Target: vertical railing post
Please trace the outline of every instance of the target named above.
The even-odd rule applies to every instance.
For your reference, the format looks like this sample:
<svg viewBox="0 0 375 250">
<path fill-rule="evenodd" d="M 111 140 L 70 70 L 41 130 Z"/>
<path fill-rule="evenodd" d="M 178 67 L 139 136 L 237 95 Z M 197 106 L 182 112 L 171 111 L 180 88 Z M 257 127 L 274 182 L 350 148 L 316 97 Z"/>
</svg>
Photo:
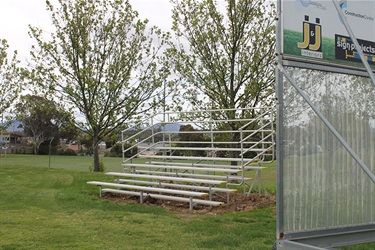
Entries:
<svg viewBox="0 0 375 250">
<path fill-rule="evenodd" d="M 243 132 L 242 128 L 239 129 L 240 135 L 240 139 L 241 155 L 241 160 L 242 170 L 244 173 L 244 145 L 243 136 Z"/>
<path fill-rule="evenodd" d="M 151 126 L 152 138 L 152 143 L 155 144 L 155 135 L 154 128 L 153 119 L 153 115 L 150 119 L 151 123 L 150 121 L 151 125 L 150 123 Z"/>
<path fill-rule="evenodd" d="M 168 145 L 171 146 L 172 142 L 171 144 L 172 138 L 172 137 L 171 133 L 168 133 Z M 170 119 L 170 115 L 171 114 L 167 113 L 167 121 L 169 127 L 170 125 L 170 121 L 171 123 Z"/>
<path fill-rule="evenodd" d="M 263 127 L 264 123 L 264 119 L 263 115 L 264 117 L 263 107 L 260 108 L 260 113 L 259 120 L 261 127 Z M 262 141 L 261 145 L 262 153 L 264 150 L 264 142 L 265 144 L 264 136 L 264 132 L 265 128 L 262 128 L 261 132 L 261 143 Z M 263 158 L 262 160 L 264 160 L 264 155 L 261 155 L 263 156 L 259 156 Z M 258 160 L 261 161 L 261 159 Z"/>
<path fill-rule="evenodd" d="M 125 142 L 124 141 L 124 129 L 121 133 L 121 140 L 122 154 L 122 161 L 124 164 L 125 160 L 124 145 Z"/>
<path fill-rule="evenodd" d="M 213 123 L 212 125 L 213 121 L 212 112 L 214 111 L 210 110 L 209 113 L 210 114 L 209 119 L 210 134 L 211 140 L 211 146 L 212 150 L 211 151 L 211 156 L 215 156 L 213 155 L 214 153 L 214 143 L 213 128 Z"/>
</svg>

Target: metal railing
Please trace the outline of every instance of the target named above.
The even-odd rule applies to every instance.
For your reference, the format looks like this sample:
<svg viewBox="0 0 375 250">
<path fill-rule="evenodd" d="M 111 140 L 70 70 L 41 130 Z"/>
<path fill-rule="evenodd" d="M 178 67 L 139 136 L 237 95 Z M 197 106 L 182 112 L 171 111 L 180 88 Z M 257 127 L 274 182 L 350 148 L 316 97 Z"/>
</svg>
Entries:
<svg viewBox="0 0 375 250">
<path fill-rule="evenodd" d="M 186 161 L 194 165 L 201 163 L 212 164 L 223 164 L 240 169 L 242 180 L 231 184 L 236 185 L 244 184 L 246 167 L 253 163 L 272 162 L 275 154 L 274 107 L 260 107 L 262 108 L 230 109 L 178 112 L 169 112 L 153 115 L 134 124 L 122 132 L 123 162 L 125 164 L 138 157 L 168 161 Z M 138 151 L 134 156 L 126 157 L 127 152 L 137 147 Z"/>
</svg>

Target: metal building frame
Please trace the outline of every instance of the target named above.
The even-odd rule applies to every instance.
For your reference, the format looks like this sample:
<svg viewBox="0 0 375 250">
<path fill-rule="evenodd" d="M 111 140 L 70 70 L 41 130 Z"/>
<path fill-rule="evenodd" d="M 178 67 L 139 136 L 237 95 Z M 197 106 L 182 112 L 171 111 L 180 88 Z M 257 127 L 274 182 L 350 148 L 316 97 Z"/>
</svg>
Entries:
<svg viewBox="0 0 375 250">
<path fill-rule="evenodd" d="M 335 7 L 344 24 L 347 31 L 356 47 L 366 71 L 356 69 L 344 68 L 337 68 L 327 65 L 310 64 L 303 61 L 298 61 L 284 60 L 282 53 L 283 40 L 282 33 L 282 11 L 281 4 L 282 0 L 277 0 L 277 7 L 277 61 L 276 79 L 277 113 L 276 137 L 277 149 L 277 210 L 277 234 L 276 249 L 324 249 L 332 247 L 375 241 L 375 224 L 355 225 L 348 227 L 340 227 L 332 229 L 328 229 L 299 232 L 284 232 L 284 219 L 283 215 L 284 209 L 284 196 L 283 189 L 284 185 L 283 146 L 283 123 L 284 101 L 283 90 L 285 77 L 291 85 L 310 107 L 356 162 L 371 180 L 375 185 L 375 176 L 362 160 L 352 149 L 341 135 L 337 131 L 334 127 L 310 100 L 308 95 L 299 87 L 297 82 L 286 72 L 284 66 L 288 66 L 339 73 L 350 74 L 369 77 L 375 86 L 375 77 L 371 68 L 365 57 L 357 40 L 346 18 L 341 10 L 337 0 L 332 0 Z"/>
</svg>

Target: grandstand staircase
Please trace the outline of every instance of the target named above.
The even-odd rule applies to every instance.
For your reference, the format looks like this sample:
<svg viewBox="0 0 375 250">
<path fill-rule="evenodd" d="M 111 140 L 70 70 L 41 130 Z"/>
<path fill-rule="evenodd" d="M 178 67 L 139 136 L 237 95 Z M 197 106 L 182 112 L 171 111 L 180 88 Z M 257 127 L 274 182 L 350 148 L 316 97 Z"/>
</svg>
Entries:
<svg viewBox="0 0 375 250">
<path fill-rule="evenodd" d="M 274 107 L 235 110 L 229 109 L 188 112 L 169 112 L 153 116 L 132 125 L 122 132 L 123 158 L 123 173 L 109 172 L 105 174 L 115 177 L 114 183 L 108 182 L 92 181 L 87 183 L 100 186 L 100 193 L 112 193 L 138 196 L 142 204 L 147 197 L 164 200 L 170 200 L 188 203 L 191 210 L 196 205 L 219 206 L 230 202 L 230 194 L 241 190 L 245 196 L 257 188 L 258 192 L 262 191 L 261 170 L 265 168 L 263 164 L 273 162 L 275 153 Z M 138 152 L 129 157 L 126 157 L 132 150 Z M 235 117 L 231 119 L 227 117 Z"/>
</svg>

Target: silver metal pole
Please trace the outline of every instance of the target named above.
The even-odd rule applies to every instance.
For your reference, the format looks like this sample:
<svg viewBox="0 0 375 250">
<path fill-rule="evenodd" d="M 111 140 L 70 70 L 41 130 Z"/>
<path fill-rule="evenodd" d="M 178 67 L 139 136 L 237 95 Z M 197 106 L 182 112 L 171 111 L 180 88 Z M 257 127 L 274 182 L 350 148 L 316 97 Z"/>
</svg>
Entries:
<svg viewBox="0 0 375 250">
<path fill-rule="evenodd" d="M 162 142 L 163 150 L 163 162 L 167 161 L 166 160 L 165 156 L 167 155 L 166 148 L 165 150 L 166 142 L 165 144 L 166 140 L 165 134 L 166 132 L 166 80 L 164 80 L 163 83 L 163 113 L 162 130 L 162 136 L 163 144 Z M 165 69 L 163 69 L 163 74 L 165 71 Z M 166 169 L 163 170 L 166 172 Z"/>
<path fill-rule="evenodd" d="M 284 104 L 283 95 L 283 77 L 280 71 L 276 67 L 276 96 L 277 100 L 276 129 L 276 145 L 277 179 L 277 203 L 276 201 L 277 207 L 276 214 L 277 212 L 276 229 L 276 238 L 279 240 L 283 238 L 284 230 L 284 189 L 284 178 L 283 149 L 283 145 L 282 143 L 284 138 L 283 129 L 283 102 Z M 277 21 L 276 48 L 277 58 L 278 64 L 282 65 L 282 45 L 283 41 L 282 36 L 282 25 L 281 21 L 282 15 L 282 4 L 281 0 L 277 0 Z"/>
<path fill-rule="evenodd" d="M 51 144 L 54 138 L 55 137 L 52 137 L 49 143 L 49 166 L 48 166 L 50 169 L 51 161 Z"/>
</svg>

